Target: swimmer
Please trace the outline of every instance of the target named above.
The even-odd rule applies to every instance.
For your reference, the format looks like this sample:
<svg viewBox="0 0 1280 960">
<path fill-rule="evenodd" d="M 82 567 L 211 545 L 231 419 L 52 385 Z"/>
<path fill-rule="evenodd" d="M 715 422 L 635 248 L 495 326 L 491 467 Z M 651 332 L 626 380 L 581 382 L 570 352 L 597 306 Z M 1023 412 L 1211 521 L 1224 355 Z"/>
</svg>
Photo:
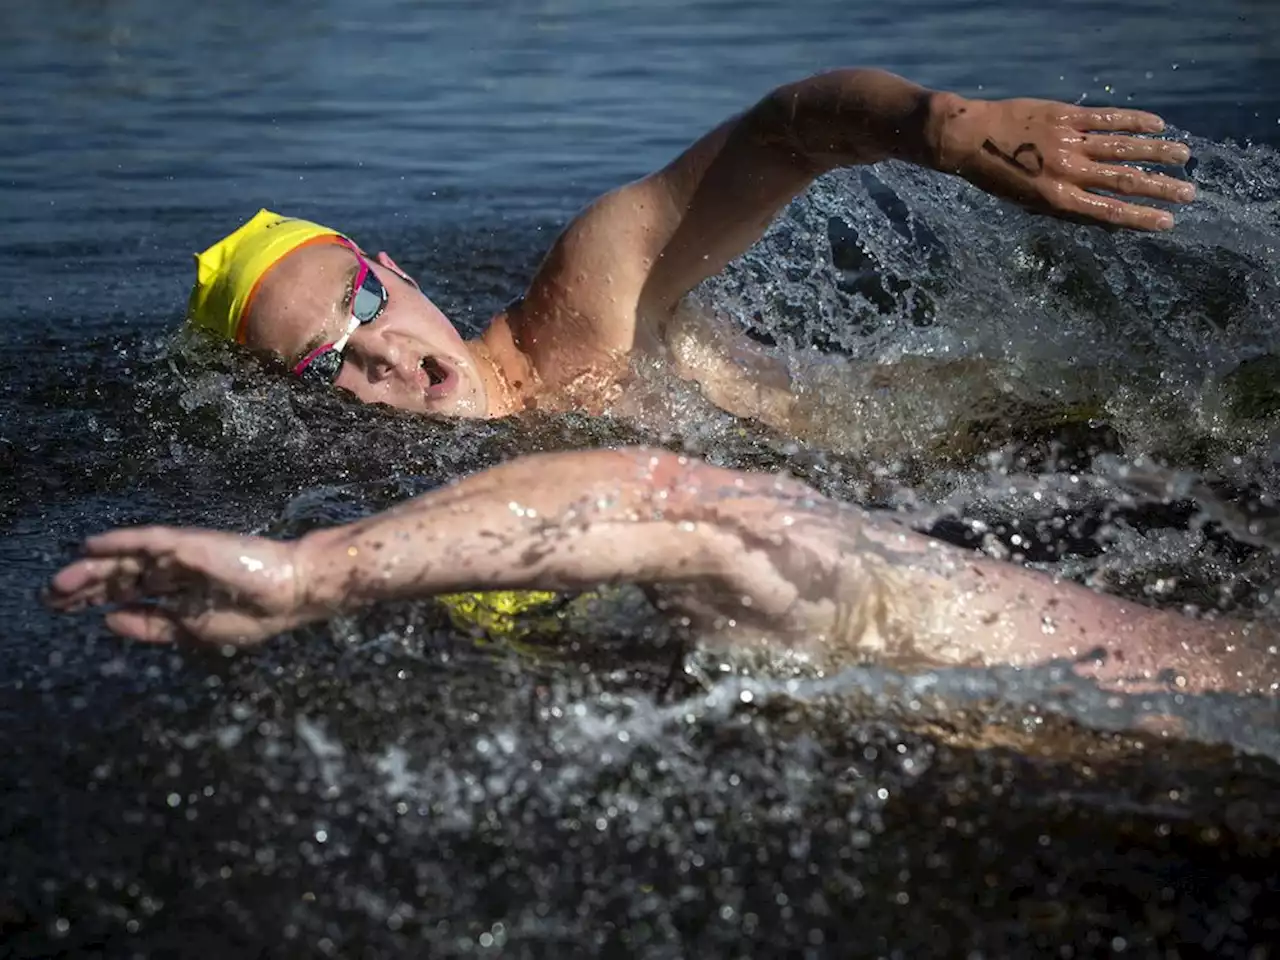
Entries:
<svg viewBox="0 0 1280 960">
<path fill-rule="evenodd" d="M 461 417 L 498 417 L 528 409 L 610 411 L 623 399 L 635 354 L 669 355 L 676 308 L 688 292 L 754 244 L 784 207 L 822 174 L 839 167 L 896 159 L 962 177 L 983 190 L 1036 212 L 1080 222 L 1144 230 L 1166 230 L 1174 224 L 1170 212 L 1120 196 L 1179 203 L 1193 199 L 1193 185 L 1131 164 L 1181 165 L 1190 157 L 1186 144 L 1145 136 L 1163 131 L 1161 118 L 1138 110 L 1082 107 L 1035 99 L 984 101 L 927 89 L 881 70 L 845 68 L 777 88 L 743 113 L 722 123 L 660 170 L 597 198 L 560 233 L 523 295 L 491 320 L 478 338 L 467 341 L 386 251 L 371 256 L 354 241 L 328 227 L 263 211 L 197 257 L 197 279 L 187 313 L 192 326 L 281 358 L 295 376 L 346 391 L 364 402 Z M 674 361 L 677 374 L 699 383 L 707 398 L 731 412 L 785 428 L 788 381 L 784 365 L 761 357 L 744 335 L 719 331 L 708 359 Z M 763 399 L 756 387 L 771 380 Z"/>
<path fill-rule="evenodd" d="M 45 599 L 54 609 L 70 612 L 107 604 L 106 624 L 115 634 L 141 641 L 248 646 L 288 630 L 371 604 L 477 590 L 581 591 L 619 583 L 637 584 L 702 643 L 735 651 L 796 659 L 823 670 L 868 660 L 909 670 L 948 665 L 1031 665 L 1063 658 L 1079 673 L 1117 690 L 1223 690 L 1274 695 L 1280 678 L 1276 630 L 1259 623 L 1198 619 L 1149 608 L 932 540 L 892 518 L 833 501 L 786 477 L 721 469 L 670 452 L 633 448 L 525 456 L 451 484 L 364 520 L 318 531 L 289 542 L 206 530 L 158 527 L 120 529 L 86 540 L 83 557 L 54 575 Z"/>
</svg>

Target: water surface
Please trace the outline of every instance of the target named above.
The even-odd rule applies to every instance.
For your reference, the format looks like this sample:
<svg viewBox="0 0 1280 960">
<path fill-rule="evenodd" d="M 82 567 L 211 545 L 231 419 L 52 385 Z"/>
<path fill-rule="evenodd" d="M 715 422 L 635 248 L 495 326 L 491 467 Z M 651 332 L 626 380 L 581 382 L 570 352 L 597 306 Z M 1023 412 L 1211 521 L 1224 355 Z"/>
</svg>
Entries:
<svg viewBox="0 0 1280 960">
<path fill-rule="evenodd" d="M 1264 700 L 1110 697 L 1059 672 L 954 671 L 908 679 L 871 667 L 820 680 L 752 674 L 682 651 L 641 600 L 624 592 L 515 648 L 476 642 L 430 603 L 397 605 L 296 633 L 256 654 L 227 660 L 119 644 L 91 617 L 53 619 L 34 593 L 84 534 L 125 521 L 185 522 L 289 534 L 377 509 L 454 476 L 530 450 L 652 441 L 754 469 L 789 468 L 831 495 L 904 510 L 923 528 L 1151 603 L 1273 619 L 1278 266 L 1280 12 L 1261 0 L 1095 3 L 592 3 L 229 2 L 178 9 L 149 0 L 58 1 L 0 9 L 0 79 L 6 92 L 0 159 L 0 392 L 0 651 L 0 953 L 16 956 L 784 955 L 1157 955 L 1186 944 L 1226 957 L 1275 941 L 1276 708 Z M 474 327 L 519 290 L 557 229 L 591 196 L 661 165 L 693 138 L 780 82 L 839 64 L 875 64 L 971 95 L 1031 95 L 1154 108 L 1194 139 L 1201 199 L 1168 237 L 1119 236 L 1030 219 L 953 182 L 897 167 L 833 175 L 792 208 L 761 246 L 698 295 L 804 362 L 812 430 L 806 443 L 721 417 L 683 393 L 637 420 L 569 417 L 454 425 L 362 408 L 285 383 L 241 356 L 174 338 L 196 251 L 264 205 L 329 222 L 397 255 L 460 323 Z"/>
</svg>

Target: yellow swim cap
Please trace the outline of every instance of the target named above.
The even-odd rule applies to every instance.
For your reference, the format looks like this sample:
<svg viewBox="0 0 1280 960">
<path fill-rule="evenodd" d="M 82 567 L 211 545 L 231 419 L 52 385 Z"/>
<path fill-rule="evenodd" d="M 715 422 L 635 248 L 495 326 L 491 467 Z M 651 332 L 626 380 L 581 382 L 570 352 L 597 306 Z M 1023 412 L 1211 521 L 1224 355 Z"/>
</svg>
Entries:
<svg viewBox="0 0 1280 960">
<path fill-rule="evenodd" d="M 558 594 L 544 591 L 489 591 L 436 596 L 435 600 L 444 606 L 455 626 L 463 630 L 478 630 L 495 638 L 516 639 L 524 636 L 534 627 L 530 624 L 521 622 L 521 618 L 536 611 L 550 612 L 539 608 L 549 608 L 562 599 Z"/>
<path fill-rule="evenodd" d="M 320 240 L 346 239 L 338 231 L 309 221 L 287 217 L 262 209 L 254 217 L 228 236 L 195 256 L 197 267 L 197 278 L 189 300 L 187 322 L 193 326 L 239 342 L 243 342 L 242 318 L 262 278 L 283 257 L 304 245 Z"/>
</svg>

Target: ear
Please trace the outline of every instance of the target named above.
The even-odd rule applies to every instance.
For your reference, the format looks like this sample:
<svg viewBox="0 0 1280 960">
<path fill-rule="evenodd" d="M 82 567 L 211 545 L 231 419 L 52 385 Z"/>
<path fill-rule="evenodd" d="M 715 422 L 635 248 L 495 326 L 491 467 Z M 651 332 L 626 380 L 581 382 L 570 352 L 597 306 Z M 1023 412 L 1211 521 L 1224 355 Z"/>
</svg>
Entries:
<svg viewBox="0 0 1280 960">
<path fill-rule="evenodd" d="M 375 262 L 392 271 L 416 288 L 419 287 L 418 283 L 403 270 L 386 251 L 379 251 L 375 258 Z"/>
</svg>

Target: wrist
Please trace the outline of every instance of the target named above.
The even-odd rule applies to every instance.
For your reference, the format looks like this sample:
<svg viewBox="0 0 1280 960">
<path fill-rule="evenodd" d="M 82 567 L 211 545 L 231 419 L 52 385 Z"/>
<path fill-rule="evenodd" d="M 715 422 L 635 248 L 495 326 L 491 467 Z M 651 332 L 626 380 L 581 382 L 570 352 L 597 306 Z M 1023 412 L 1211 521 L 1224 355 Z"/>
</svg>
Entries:
<svg viewBox="0 0 1280 960">
<path fill-rule="evenodd" d="M 325 618 L 339 612 L 344 607 L 341 585 L 351 586 L 349 550 L 356 549 L 347 542 L 350 538 L 341 526 L 313 531 L 294 542 L 295 614 L 298 624 Z"/>
<path fill-rule="evenodd" d="M 978 147 L 973 141 L 973 120 L 981 103 L 947 91 L 939 91 L 932 94 L 929 101 L 925 129 L 925 142 L 929 166 L 941 172 L 955 174 L 959 172 Z"/>
</svg>

